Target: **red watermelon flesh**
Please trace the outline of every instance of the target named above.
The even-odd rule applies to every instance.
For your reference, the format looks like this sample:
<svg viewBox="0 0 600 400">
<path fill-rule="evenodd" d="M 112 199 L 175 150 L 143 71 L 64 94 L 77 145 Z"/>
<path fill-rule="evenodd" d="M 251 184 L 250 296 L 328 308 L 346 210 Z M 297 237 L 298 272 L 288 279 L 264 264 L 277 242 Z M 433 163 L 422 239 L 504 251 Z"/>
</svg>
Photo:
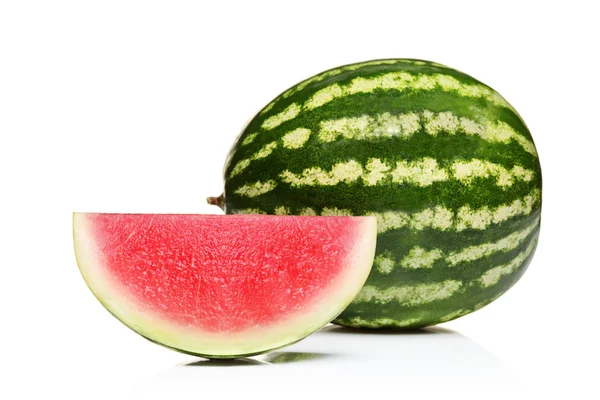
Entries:
<svg viewBox="0 0 600 400">
<path fill-rule="evenodd" d="M 342 312 L 359 291 L 369 274 L 375 251 L 376 222 L 374 217 L 319 217 L 236 215 L 225 216 L 178 214 L 126 214 L 74 213 L 74 241 L 77 260 L 84 279 L 94 294 L 109 311 L 125 324 L 148 339 L 186 353 L 221 358 L 258 354 L 296 342 L 322 327 Z"/>
</svg>

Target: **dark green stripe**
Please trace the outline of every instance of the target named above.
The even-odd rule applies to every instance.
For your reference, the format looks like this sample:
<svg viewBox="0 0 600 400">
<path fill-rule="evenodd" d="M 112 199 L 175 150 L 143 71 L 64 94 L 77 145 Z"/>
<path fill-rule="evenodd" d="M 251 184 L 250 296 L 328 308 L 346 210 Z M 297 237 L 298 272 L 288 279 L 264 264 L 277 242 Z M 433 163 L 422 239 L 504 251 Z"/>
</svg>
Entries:
<svg viewBox="0 0 600 400">
<path fill-rule="evenodd" d="M 449 279 L 469 282 L 479 278 L 487 271 L 498 266 L 508 263 L 525 250 L 528 246 L 539 234 L 539 228 L 528 235 L 526 239 L 514 249 L 504 252 L 500 251 L 480 259 L 451 266 L 446 263 L 443 258 L 436 261 L 431 268 L 409 269 L 396 265 L 390 273 L 384 274 L 374 267 L 367 283 L 383 290 L 390 287 L 398 286 L 399 282 L 408 285 L 413 285 L 424 283 L 442 282 Z M 435 248 L 444 249 L 444 243 L 448 243 L 448 240 L 435 244 L 430 247 L 423 243 L 412 239 L 410 234 L 400 240 L 396 242 L 391 246 L 387 246 L 388 242 L 381 243 L 378 247 L 392 252 L 398 264 L 404 256 L 406 256 L 413 247 L 418 245 L 428 250 Z M 486 233 L 493 232 L 506 236 L 507 232 L 499 227 L 493 227 L 486 230 Z M 448 234 L 448 239 L 456 235 Z M 465 245 L 459 248 L 463 249 L 469 246 Z M 485 243 L 490 241 L 482 241 Z"/>
<path fill-rule="evenodd" d="M 449 298 L 415 306 L 408 306 L 397 304 L 390 305 L 386 307 L 374 302 L 368 303 L 364 302 L 351 304 L 334 322 L 347 323 L 354 317 L 359 317 L 368 321 L 380 318 L 388 318 L 401 321 L 416 318 L 421 320 L 409 326 L 413 328 L 431 325 L 439 323 L 441 318 L 458 310 L 464 309 L 472 311 L 480 303 L 488 304 L 495 297 L 505 292 L 517 282 L 529 265 L 532 257 L 533 252 L 519 267 L 516 271 L 509 275 L 503 276 L 497 284 L 488 288 L 483 288 L 478 285 L 464 285 L 459 291 Z"/>
<path fill-rule="evenodd" d="M 518 115 L 506 108 L 491 103 L 485 99 L 462 96 L 456 93 L 437 89 L 427 91 L 408 89 L 400 92 L 392 89 L 379 89 L 369 93 L 358 93 L 335 99 L 317 108 L 310 110 L 304 110 L 295 118 L 285 122 L 271 130 L 273 134 L 280 133 L 301 126 L 313 129 L 319 127 L 319 122 L 324 120 L 365 115 L 375 115 L 387 112 L 395 114 L 417 111 L 429 110 L 435 112 L 451 111 L 455 115 L 468 118 L 481 123 L 484 118 L 489 121 L 504 121 L 520 133 L 531 139 L 530 134 Z"/>
<path fill-rule="evenodd" d="M 414 148 L 419 149 L 421 141 L 429 140 L 434 143 L 441 141 L 436 147 L 449 154 L 461 150 L 465 153 L 480 145 L 484 147 L 492 146 L 490 157 L 497 153 L 508 153 L 524 159 L 535 158 L 513 140 L 507 144 L 488 142 L 479 137 L 463 134 L 449 135 L 442 133 L 434 137 L 424 132 L 424 127 L 421 128 L 422 135 L 415 134 L 409 140 L 398 138 L 381 138 L 377 140 L 337 140 L 331 143 L 321 143 L 318 139 L 321 121 L 333 119 L 359 117 L 366 114 L 373 116 L 388 112 L 394 115 L 398 114 L 428 110 L 436 113 L 450 111 L 457 117 L 465 117 L 480 123 L 501 121 L 506 123 L 529 140 L 532 141 L 531 135 L 518 116 L 509 110 L 491 106 L 488 102 L 481 99 L 466 99 L 449 92 L 435 91 L 431 98 L 421 92 L 410 93 L 405 96 L 398 96 L 389 91 L 377 91 L 369 94 L 358 94 L 334 100 L 315 110 L 302 112 L 299 116 L 269 131 L 261 131 L 252 143 L 241 147 L 232 160 L 234 164 L 239 160 L 250 157 L 266 144 L 279 139 L 288 132 L 298 128 L 306 128 L 312 130 L 311 138 L 303 148 L 305 150 L 324 152 L 330 149 L 344 152 L 346 147 L 358 146 L 366 151 L 377 151 L 381 148 L 388 154 L 396 150 L 396 146 L 406 154 Z M 504 151 L 498 151 L 498 146 L 512 146 Z M 390 149 L 389 143 L 398 140 L 398 144 Z M 239 144 L 247 136 L 242 135 Z M 256 132 L 249 128 L 248 133 Z M 323 147 L 320 151 L 316 147 Z"/>
<path fill-rule="evenodd" d="M 428 187 L 418 187 L 413 185 L 392 183 L 375 186 L 365 186 L 361 183 L 353 184 L 340 183 L 333 186 L 316 186 L 294 187 L 281 183 L 272 191 L 254 198 L 250 198 L 238 195 L 234 192 L 242 185 L 229 185 L 226 189 L 226 202 L 235 204 L 237 208 L 257 208 L 270 209 L 278 206 L 287 205 L 285 199 L 290 199 L 290 204 L 302 204 L 309 208 L 315 206 L 319 208 L 321 204 L 326 204 L 330 207 L 350 209 L 358 213 L 373 210 L 400 210 L 406 212 L 417 212 L 423 209 L 440 205 L 455 211 L 461 207 L 467 205 L 474 209 L 486 206 L 495 207 L 502 204 L 508 204 L 529 194 L 532 189 L 539 186 L 537 181 L 526 183 L 517 181 L 512 186 L 502 190 L 496 186 L 496 179 L 486 178 L 477 178 L 476 182 L 470 186 L 465 185 L 457 181 L 437 182 Z M 276 178 L 266 174 L 261 181 Z"/>
<path fill-rule="evenodd" d="M 466 74 L 451 68 L 436 66 L 428 62 L 427 65 L 415 65 L 414 63 L 398 61 L 396 64 L 385 64 L 373 66 L 365 66 L 353 71 L 347 71 L 308 85 L 298 92 L 287 98 L 282 98 L 281 95 L 297 85 L 290 87 L 277 96 L 276 99 L 281 98 L 268 113 L 259 117 L 261 123 L 266 119 L 281 112 L 291 104 L 295 102 L 302 104 L 316 92 L 326 87 L 336 83 L 340 85 L 346 85 L 353 79 L 358 77 L 367 78 L 372 78 L 383 74 L 397 72 L 407 72 L 416 75 L 433 75 L 438 74 L 450 76 L 465 84 L 474 85 L 480 85 L 492 89 L 486 85 Z M 306 80 L 308 80 L 342 67 L 336 67 L 316 75 Z M 342 66 L 346 67 L 353 64 Z M 256 128 L 260 127 L 259 123 Z"/>
<path fill-rule="evenodd" d="M 319 167 L 328 172 L 334 164 L 351 160 L 356 160 L 364 166 L 371 157 L 387 161 L 390 166 L 395 166 L 396 161 L 414 161 L 427 157 L 436 159 L 439 165 L 448 165 L 457 160 L 468 160 L 476 158 L 504 166 L 508 170 L 517 165 L 536 171 L 540 168 L 538 158 L 524 151 L 522 147 L 513 141 L 507 144 L 487 142 L 477 136 L 455 135 L 441 135 L 436 137 L 423 133 L 416 133 L 410 139 L 390 138 L 383 138 L 374 141 L 340 140 L 328 143 L 320 143 L 313 133 L 302 149 L 286 149 L 280 144 L 269 157 L 255 161 L 243 173 L 231 178 L 231 184 L 236 185 L 268 176 L 272 178 L 286 170 L 299 173 L 308 168 Z M 242 147 L 234 157 L 228 175 L 240 159 L 250 158 L 266 144 L 262 144 L 249 153 Z"/>
<path fill-rule="evenodd" d="M 486 243 L 495 242 L 514 232 L 524 229 L 537 220 L 540 216 L 540 207 L 538 203 L 529 215 L 514 217 L 500 223 L 491 225 L 486 229 L 482 230 L 468 229 L 458 232 L 452 230 L 444 231 L 428 228 L 418 231 L 406 227 L 385 232 L 378 235 L 378 250 L 377 254 L 382 254 L 386 249 L 393 252 L 396 257 L 400 253 L 409 253 L 406 249 L 410 250 L 413 246 L 418 245 L 428 250 L 435 248 L 439 248 L 445 252 L 451 252 L 458 251 L 471 246 L 477 246 Z"/>
</svg>

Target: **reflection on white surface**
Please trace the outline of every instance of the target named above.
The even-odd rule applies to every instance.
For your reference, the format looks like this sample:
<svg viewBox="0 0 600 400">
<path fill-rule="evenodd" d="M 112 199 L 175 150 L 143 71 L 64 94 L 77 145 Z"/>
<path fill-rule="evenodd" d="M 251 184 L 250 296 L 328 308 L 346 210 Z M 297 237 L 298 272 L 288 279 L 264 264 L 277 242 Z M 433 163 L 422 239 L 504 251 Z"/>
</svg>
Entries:
<svg viewBox="0 0 600 400">
<path fill-rule="evenodd" d="M 188 367 L 232 367 L 239 366 L 262 365 L 285 364 L 310 361 L 322 360 L 326 358 L 330 359 L 335 355 L 323 353 L 297 352 L 288 351 L 276 351 L 271 353 L 250 358 L 248 357 L 240 358 L 231 360 L 227 359 L 222 360 L 218 359 L 200 359 L 182 364 L 179 366 Z"/>
<path fill-rule="evenodd" d="M 491 377 L 496 380 L 499 375 L 511 375 L 501 360 L 487 350 L 470 339 L 452 330 L 436 327 L 411 331 L 384 331 L 358 330 L 335 326 L 327 326 L 317 335 L 332 337 L 337 349 L 352 347 L 352 352 L 360 355 L 360 364 L 369 365 L 375 369 L 382 365 L 392 366 L 397 371 L 401 371 L 403 376 L 424 377 L 428 379 L 432 376 L 447 377 L 463 376 L 468 377 Z"/>
<path fill-rule="evenodd" d="M 450 389 L 468 392 L 484 390 L 500 391 L 517 389 L 520 385 L 516 376 L 494 355 L 468 338 L 454 331 L 442 328 L 431 328 L 408 332 L 387 332 L 355 330 L 330 325 L 295 345 L 266 355 L 235 360 L 214 360 L 196 359 L 164 370 L 132 387 L 132 395 L 148 398 L 199 393 L 219 393 L 224 390 L 230 394 L 242 394 L 268 389 L 265 395 L 291 391 L 297 396 L 339 392 L 342 385 L 345 391 L 361 394 L 414 392 L 421 390 L 442 392 Z"/>
</svg>

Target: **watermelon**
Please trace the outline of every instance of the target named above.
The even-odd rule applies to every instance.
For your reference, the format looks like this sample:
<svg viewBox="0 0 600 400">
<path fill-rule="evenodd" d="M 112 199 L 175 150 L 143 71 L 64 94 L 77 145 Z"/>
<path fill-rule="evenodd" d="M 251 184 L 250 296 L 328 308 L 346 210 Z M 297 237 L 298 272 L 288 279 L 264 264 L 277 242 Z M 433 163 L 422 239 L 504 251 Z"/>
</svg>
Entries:
<svg viewBox="0 0 600 400">
<path fill-rule="evenodd" d="M 229 153 L 224 170 L 224 194 L 217 198 L 209 198 L 210 203 L 220 205 L 227 214 L 372 215 L 378 219 L 378 237 L 373 269 L 363 289 L 352 304 L 333 322 L 344 326 L 374 328 L 416 328 L 448 321 L 480 309 L 507 291 L 524 273 L 533 255 L 539 234 L 542 178 L 538 155 L 529 130 L 516 110 L 494 90 L 464 73 L 433 62 L 405 59 L 384 59 L 343 66 L 316 75 L 294 86 L 277 97 L 259 112 L 242 131 Z"/>
<path fill-rule="evenodd" d="M 294 343 L 322 327 L 339 314 L 359 292 L 371 269 L 377 235 L 375 218 L 349 217 L 237 216 L 147 214 L 118 214 L 74 213 L 74 245 L 79 268 L 89 288 L 106 309 L 127 326 L 149 340 L 181 352 L 212 358 L 230 358 L 258 354 Z"/>
</svg>

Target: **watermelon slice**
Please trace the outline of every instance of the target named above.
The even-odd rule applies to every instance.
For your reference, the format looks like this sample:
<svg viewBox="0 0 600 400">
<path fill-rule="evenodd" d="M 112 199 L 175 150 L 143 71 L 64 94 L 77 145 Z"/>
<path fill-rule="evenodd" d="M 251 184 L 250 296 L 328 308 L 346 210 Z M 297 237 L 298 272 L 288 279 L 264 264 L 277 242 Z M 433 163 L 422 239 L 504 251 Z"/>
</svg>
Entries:
<svg viewBox="0 0 600 400">
<path fill-rule="evenodd" d="M 262 353 L 294 343 L 319 329 L 341 313 L 359 292 L 369 274 L 374 256 L 376 240 L 376 219 L 372 217 L 321 217 L 237 215 L 232 216 L 168 214 L 126 214 L 74 213 L 74 240 L 76 257 L 81 273 L 94 295 L 116 318 L 147 339 L 182 352 L 212 358 L 231 358 Z"/>
</svg>

